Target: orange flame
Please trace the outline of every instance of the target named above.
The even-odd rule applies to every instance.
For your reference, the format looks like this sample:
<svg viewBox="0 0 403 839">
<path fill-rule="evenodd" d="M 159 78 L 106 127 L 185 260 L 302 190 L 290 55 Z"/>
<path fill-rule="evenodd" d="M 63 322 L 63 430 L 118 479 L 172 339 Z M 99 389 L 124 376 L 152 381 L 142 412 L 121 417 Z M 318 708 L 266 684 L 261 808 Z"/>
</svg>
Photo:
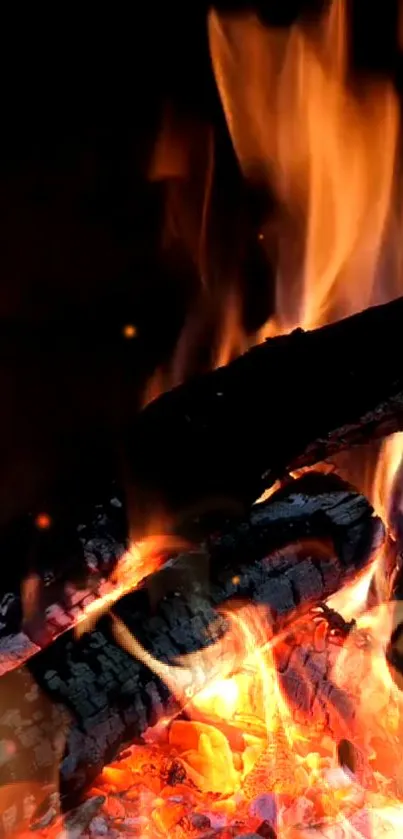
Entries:
<svg viewBox="0 0 403 839">
<path fill-rule="evenodd" d="M 402 835 L 403 765 L 401 759 L 403 697 L 392 678 L 384 653 L 394 628 L 403 616 L 395 604 L 381 605 L 369 613 L 366 608 L 369 575 L 335 595 L 330 605 L 357 624 L 344 642 L 330 643 L 326 621 L 299 621 L 279 638 L 272 638 L 269 614 L 255 605 L 228 606 L 225 612 L 229 625 L 226 635 L 206 649 L 167 666 L 144 649 L 120 620 L 113 615 L 113 631 L 119 644 L 163 679 L 187 714 L 187 719 L 165 721 L 171 750 L 182 759 L 193 788 L 206 795 L 211 814 L 251 817 L 251 831 L 260 826 L 248 807 L 269 789 L 294 801 L 278 818 L 282 837 Z M 369 80 L 353 86 L 348 65 L 347 0 L 333 0 L 318 23 L 297 22 L 289 31 L 269 29 L 253 14 L 223 14 L 211 9 L 207 20 L 213 69 L 231 139 L 245 178 L 259 179 L 275 192 L 281 206 L 276 222 L 278 252 L 276 314 L 253 341 L 299 326 L 309 329 L 395 297 L 403 288 L 398 235 L 396 156 L 400 128 L 398 102 L 390 82 Z M 212 133 L 203 126 L 205 184 L 197 183 L 197 201 L 180 201 L 200 163 L 190 137 L 195 129 L 183 128 L 171 113 L 152 160 L 151 178 L 171 178 L 170 236 L 183 239 L 199 270 L 203 307 L 193 309 L 178 343 L 170 371 L 158 371 L 149 388 L 145 402 L 188 376 L 211 313 L 218 323 L 218 345 L 212 353 L 212 365 L 225 364 L 249 345 L 242 320 L 242 301 L 235 288 L 219 282 L 210 287 L 205 249 L 214 165 Z M 170 539 L 153 537 L 132 548 L 119 564 L 113 588 L 105 593 L 100 608 L 109 608 L 118 597 L 159 566 Z M 311 718 L 298 716 L 298 703 L 287 696 L 274 660 L 280 649 L 300 653 L 295 669 L 301 684 L 309 681 L 309 663 L 313 661 L 327 691 L 321 701 L 312 698 Z M 376 510 L 389 522 L 390 501 L 403 449 L 403 436 L 398 434 L 383 444 L 373 491 Z M 339 738 L 349 736 L 362 751 L 367 777 L 352 777 L 338 767 L 335 755 Z M 163 796 L 143 806 L 160 834 L 168 833 L 178 812 L 183 817 L 184 789 L 169 811 Z M 331 714 L 331 689 L 351 698 L 355 711 L 353 722 Z M 27 581 L 25 600 L 28 611 L 35 596 L 35 581 Z M 181 216 L 180 207 L 192 205 L 193 214 Z"/>
<path fill-rule="evenodd" d="M 390 519 L 389 512 L 389 506 L 391 502 L 393 487 L 403 455 L 403 432 L 392 435 L 383 442 L 378 459 L 377 468 L 374 480 L 373 497 L 373 503 L 376 511 L 385 523 L 389 524 Z"/>
<path fill-rule="evenodd" d="M 399 121 L 398 103 L 391 84 L 368 82 L 358 91 L 349 86 L 345 0 L 333 0 L 320 23 L 315 26 L 296 23 L 289 32 L 268 29 L 253 14 L 223 15 L 213 10 L 209 16 L 209 37 L 214 70 L 229 130 L 239 160 L 247 177 L 259 171 L 263 180 L 274 187 L 283 207 L 283 214 L 279 221 L 279 251 L 276 320 L 280 330 L 287 330 L 297 325 L 311 328 L 367 307 L 378 297 L 380 263 L 391 212 Z M 386 290 L 383 277 L 382 295 L 385 300 L 398 293 L 399 281 L 394 277 Z"/>
<path fill-rule="evenodd" d="M 187 544 L 183 539 L 167 534 L 156 534 L 134 543 L 130 547 L 119 560 L 116 567 L 110 577 L 105 583 L 97 598 L 86 606 L 84 614 L 79 620 L 75 627 L 76 637 L 81 637 L 83 633 L 90 631 L 102 615 L 109 611 L 117 600 L 135 589 L 149 575 L 161 568 L 168 552 L 173 553 L 185 548 Z"/>
<path fill-rule="evenodd" d="M 275 651 L 282 643 L 298 652 L 299 646 L 307 652 L 300 657 L 298 675 L 302 683 L 309 680 L 309 668 L 305 671 L 305 661 L 318 655 L 319 634 L 313 646 L 310 622 L 298 622 L 292 630 L 293 637 L 272 638 L 269 615 L 262 609 L 247 604 L 226 610 L 229 626 L 227 638 L 211 647 L 201 655 L 184 657 L 174 666 L 165 665 L 150 656 L 117 620 L 115 624 L 117 636 L 128 651 L 137 656 L 163 678 L 186 707 L 187 719 L 166 720 L 169 746 L 185 768 L 190 787 L 180 787 L 181 800 L 193 795 L 195 787 L 204 796 L 200 800 L 209 811 L 224 819 L 248 819 L 252 830 L 259 826 L 259 818 L 253 816 L 255 802 L 269 795 L 289 796 L 288 809 L 278 810 L 278 828 L 282 836 L 306 836 L 304 830 L 343 825 L 343 835 L 356 837 L 355 820 L 364 813 L 364 822 L 372 827 L 390 827 L 390 836 L 397 837 L 403 821 L 398 779 L 392 779 L 394 788 L 382 790 L 380 771 L 389 777 L 390 766 L 373 749 L 377 737 L 394 738 L 400 733 L 403 708 L 403 695 L 393 682 L 385 660 L 384 651 L 396 620 L 402 620 L 402 609 L 398 615 L 390 604 L 362 614 L 353 633 L 343 645 L 327 647 L 330 657 L 325 682 L 355 701 L 355 722 L 350 730 L 339 715 L 331 716 L 332 695 L 324 692 L 325 722 L 321 727 L 315 717 L 298 719 L 291 700 L 282 694 L 275 662 Z M 348 735 L 365 762 L 354 778 L 337 765 L 336 748 L 338 738 Z M 161 798 L 142 803 L 142 815 L 168 818 L 170 814 L 162 791 Z M 400 751 L 389 756 L 394 773 L 400 760 Z M 311 827 L 301 824 L 302 811 L 309 813 Z M 128 763 L 135 768 L 135 752 Z M 221 797 L 212 800 L 210 794 Z"/>
<path fill-rule="evenodd" d="M 274 316 L 254 335 L 247 335 L 243 319 L 243 302 L 238 285 L 239 269 L 234 264 L 232 282 L 226 265 L 210 264 L 216 249 L 214 225 L 209 224 L 215 168 L 214 134 L 208 127 L 185 124 L 172 110 L 167 111 L 151 165 L 150 177 L 167 182 L 167 224 L 171 241 L 180 242 L 198 270 L 201 290 L 187 319 L 169 370 L 157 370 L 146 390 L 144 405 L 197 370 L 197 352 L 212 324 L 218 346 L 211 354 L 210 366 L 221 366 L 256 342 L 298 326 L 310 329 L 397 296 L 403 288 L 399 239 L 395 226 L 401 223 L 396 196 L 396 156 L 400 126 L 398 101 L 391 82 L 371 79 L 353 85 L 349 65 L 346 0 L 333 0 L 318 23 L 298 21 L 290 30 L 270 29 L 252 13 L 221 13 L 213 9 L 208 14 L 208 32 L 213 71 L 230 135 L 245 178 L 262 182 L 277 198 L 281 209 L 269 221 L 269 235 L 258 234 L 262 248 L 274 238 L 277 257 L 276 305 Z"/>
<path fill-rule="evenodd" d="M 299 327 L 313 328 L 397 296 L 403 288 L 398 226 L 396 160 L 400 123 L 397 98 L 390 82 L 370 80 L 354 85 L 349 74 L 346 1 L 332 0 L 318 24 L 299 21 L 288 31 L 267 28 L 254 14 L 224 14 L 212 9 L 207 19 L 213 70 L 232 142 L 246 180 L 259 178 L 278 198 L 280 206 L 275 225 L 278 257 L 275 316 L 252 339 L 245 334 L 242 300 L 235 287 L 223 282 L 221 295 L 212 294 L 220 326 L 218 351 L 212 353 L 212 365 L 223 366 L 252 342 Z M 327 747 L 308 748 L 307 738 L 315 738 L 315 718 L 309 731 L 298 721 L 281 690 L 274 659 L 275 645 L 288 640 L 271 638 L 269 616 L 252 606 L 227 611 L 230 627 L 228 636 L 196 657 L 185 657 L 178 667 L 169 667 L 153 660 L 118 626 L 127 648 L 167 681 L 175 695 L 185 703 L 188 719 L 174 722 L 170 730 L 171 745 L 182 755 L 189 776 L 201 790 L 237 797 L 241 810 L 249 796 L 266 791 L 269 778 L 274 789 L 319 801 L 323 818 L 336 820 L 345 836 L 360 835 L 350 818 L 357 803 L 366 809 L 368 835 L 377 830 L 379 818 L 391 824 L 391 835 L 397 836 L 402 823 L 401 806 L 394 792 L 379 798 L 345 780 L 334 788 L 324 770 L 334 766 L 335 732 L 327 735 Z M 372 637 L 368 646 L 355 645 L 355 639 L 339 647 L 331 672 L 338 687 L 347 691 L 355 670 L 363 678 L 356 694 L 358 717 L 354 732 L 365 752 L 376 727 L 376 716 L 389 700 L 393 709 L 384 729 L 397 734 L 403 704 L 386 664 L 385 649 L 397 612 L 390 607 L 367 614 L 366 605 L 372 567 L 367 575 L 334 596 L 330 604 L 348 619 L 357 618 L 357 632 Z M 192 353 L 203 333 L 206 313 L 195 309 L 182 332 L 170 372 L 154 378 L 152 396 L 180 381 L 192 370 Z M 403 435 L 397 435 L 383 445 L 373 490 L 375 508 L 388 524 L 390 498 L 402 452 Z M 213 172 L 211 168 L 196 253 L 203 286 L 210 290 L 200 248 L 206 245 L 206 222 Z M 182 145 L 171 159 L 178 177 L 187 178 L 192 164 Z M 243 733 L 245 751 L 237 755 L 227 747 L 237 728 Z M 314 630 L 315 643 L 326 651 L 325 621 Z M 283 822 L 284 836 L 303 836 L 296 821 Z M 227 801 L 216 805 L 223 812 L 233 812 Z M 346 725 L 338 719 L 339 737 Z M 299 678 L 306 679 L 303 663 Z M 265 232 L 258 237 L 265 247 Z M 329 717 L 331 702 L 324 702 Z"/>
</svg>

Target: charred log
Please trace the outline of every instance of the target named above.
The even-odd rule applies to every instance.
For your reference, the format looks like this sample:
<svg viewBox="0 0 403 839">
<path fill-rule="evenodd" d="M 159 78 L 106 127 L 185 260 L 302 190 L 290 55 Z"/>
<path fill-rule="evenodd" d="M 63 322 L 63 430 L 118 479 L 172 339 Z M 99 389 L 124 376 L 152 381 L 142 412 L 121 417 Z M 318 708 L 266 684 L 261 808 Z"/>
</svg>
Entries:
<svg viewBox="0 0 403 839">
<path fill-rule="evenodd" d="M 136 424 L 130 431 L 129 449 L 136 495 L 135 509 L 131 511 L 140 531 L 158 506 L 183 516 L 192 505 L 202 514 L 215 498 L 222 509 L 234 502 L 248 505 L 277 479 L 298 468 L 316 463 L 342 450 L 391 433 L 403 427 L 403 376 L 400 365 L 400 329 L 403 318 L 403 298 L 389 304 L 373 308 L 334 324 L 309 332 L 298 330 L 287 336 L 268 340 L 225 367 L 190 381 L 157 399 L 141 413 Z M 374 372 L 375 362 L 383 372 L 379 377 Z"/>
<path fill-rule="evenodd" d="M 121 600 L 119 609 L 124 619 L 149 614 L 150 605 L 165 596 L 164 610 L 175 626 L 186 626 L 182 601 L 194 616 L 199 610 L 199 602 L 206 620 L 200 625 L 201 631 L 213 616 L 211 609 L 229 599 L 260 599 L 271 608 L 275 626 L 280 627 L 283 615 L 293 614 L 330 595 L 367 561 L 378 532 L 381 539 L 382 529 L 365 500 L 335 476 L 326 476 L 311 473 L 276 492 L 269 501 L 253 506 L 248 517 L 230 519 L 221 531 L 209 536 L 195 552 L 191 562 L 189 554 L 176 558 L 174 564 L 150 578 L 140 592 Z M 41 601 L 34 603 L 34 615 L 23 623 L 22 605 L 17 594 L 6 600 L 2 615 L 3 625 L 0 634 L 0 675 L 21 664 L 81 621 L 89 604 L 93 606 L 97 598 L 105 589 L 102 568 L 89 568 L 105 554 L 104 567 L 110 568 L 123 545 L 117 540 L 105 508 L 100 508 L 83 541 L 84 558 L 87 565 L 87 578 L 85 586 L 65 584 L 63 580 L 53 579 L 41 588 Z M 195 601 L 196 584 L 199 588 L 199 601 Z M 261 561 L 265 554 L 271 555 L 266 564 Z M 93 555 L 96 544 L 99 558 Z M 196 648 L 203 642 L 198 638 Z M 274 552 L 281 548 L 279 556 Z"/>
<path fill-rule="evenodd" d="M 314 620 L 295 623 L 274 648 L 274 654 L 280 685 L 292 711 L 300 722 L 309 725 L 314 719 L 316 723 L 321 723 L 337 738 L 349 736 L 354 727 L 356 699 L 335 683 L 332 673 L 345 638 L 344 632 L 334 631 L 325 611 L 321 623 Z"/>
<path fill-rule="evenodd" d="M 61 771 L 61 790 L 70 806 L 107 762 L 112 760 L 122 746 L 138 738 L 169 709 L 172 714 L 182 708 L 161 668 L 170 664 L 170 681 L 178 679 L 186 696 L 202 687 L 218 674 L 229 673 L 237 664 L 237 646 L 224 644 L 229 628 L 226 618 L 219 619 L 219 607 L 235 600 L 260 602 L 268 608 L 275 632 L 336 590 L 367 565 L 380 541 L 380 525 L 367 501 L 334 477 L 307 475 L 252 510 L 249 518 L 233 524 L 227 531 L 209 538 L 199 551 L 176 557 L 165 568 L 146 579 L 142 587 L 115 604 L 114 616 L 153 658 L 155 673 L 147 660 L 135 658 L 119 645 L 114 620 L 103 615 L 95 627 L 78 640 L 69 631 L 28 661 L 28 665 L 2 677 L 2 737 L 15 743 L 15 756 L 0 767 L 0 781 L 6 782 L 24 749 L 24 764 L 38 770 L 38 759 L 29 742 L 42 743 L 41 750 L 52 757 L 54 732 L 45 730 L 32 713 L 31 686 L 28 698 L 24 686 L 28 671 L 42 693 L 53 701 L 55 708 L 65 708 L 71 719 Z M 184 654 L 199 651 L 198 668 L 190 670 L 190 681 L 182 681 L 187 665 L 174 667 Z M 30 725 L 13 725 L 16 713 Z M 209 646 L 217 640 L 214 656 L 209 655 Z M 49 770 L 46 760 L 41 772 Z"/>
<path fill-rule="evenodd" d="M 61 515 L 56 506 L 49 505 L 50 526 L 45 529 L 37 528 L 34 516 L 26 516 L 3 530 L 0 537 L 0 554 L 3 558 L 5 567 L 1 582 L 0 599 L 0 675 L 21 664 L 80 620 L 88 606 L 104 592 L 112 571 L 127 547 L 127 530 L 125 506 L 121 491 L 111 480 L 106 486 L 92 488 L 89 499 L 83 500 L 67 513 L 64 504 Z"/>
</svg>

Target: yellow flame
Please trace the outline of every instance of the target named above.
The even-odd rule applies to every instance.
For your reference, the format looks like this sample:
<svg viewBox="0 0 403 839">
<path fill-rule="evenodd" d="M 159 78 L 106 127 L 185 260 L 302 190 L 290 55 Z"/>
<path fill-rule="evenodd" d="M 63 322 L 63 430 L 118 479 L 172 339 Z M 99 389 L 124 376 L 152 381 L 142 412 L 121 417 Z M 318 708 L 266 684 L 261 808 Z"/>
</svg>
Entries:
<svg viewBox="0 0 403 839">
<path fill-rule="evenodd" d="M 391 500 L 393 486 L 403 455 L 403 433 L 399 432 L 390 436 L 383 442 L 379 456 L 374 480 L 373 493 L 373 503 L 376 511 L 385 523 L 389 524 L 389 507 Z"/>
<path fill-rule="evenodd" d="M 187 543 L 178 537 L 167 534 L 157 534 L 133 543 L 118 561 L 117 565 L 110 577 L 104 584 L 103 589 L 98 598 L 86 606 L 84 613 L 79 619 L 75 628 L 76 637 L 81 637 L 83 633 L 90 631 L 95 625 L 98 619 L 104 614 L 123 596 L 138 587 L 145 578 L 159 569 L 162 565 L 167 551 L 175 552 L 186 547 Z"/>
<path fill-rule="evenodd" d="M 369 81 L 355 92 L 348 84 L 346 4 L 344 0 L 334 0 L 317 27 L 297 22 L 290 31 L 269 29 L 253 14 L 222 14 L 214 10 L 209 13 L 209 38 L 214 71 L 233 144 L 246 176 L 254 175 L 258 167 L 261 178 L 274 187 L 284 209 L 278 220 L 279 232 L 278 291 L 275 322 L 279 331 L 300 325 L 309 329 L 366 307 L 373 301 L 374 286 L 391 212 L 399 121 L 398 103 L 391 84 Z M 384 292 L 386 300 L 398 292 L 400 278 Z"/>
</svg>

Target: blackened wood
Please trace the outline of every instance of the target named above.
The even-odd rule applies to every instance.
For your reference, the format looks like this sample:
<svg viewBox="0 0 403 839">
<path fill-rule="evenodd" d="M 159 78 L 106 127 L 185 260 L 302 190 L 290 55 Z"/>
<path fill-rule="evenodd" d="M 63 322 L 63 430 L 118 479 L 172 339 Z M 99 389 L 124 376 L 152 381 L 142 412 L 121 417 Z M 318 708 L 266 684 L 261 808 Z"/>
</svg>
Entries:
<svg viewBox="0 0 403 839">
<path fill-rule="evenodd" d="M 229 569 L 242 569 L 238 589 L 240 596 L 248 597 L 247 581 L 255 566 L 252 560 L 260 558 L 265 551 L 270 554 L 265 572 L 267 585 L 262 589 L 260 583 L 255 587 L 261 592 L 262 600 L 269 605 L 279 624 L 275 629 L 281 628 L 281 614 L 294 616 L 298 610 L 308 610 L 313 603 L 328 598 L 331 587 L 335 592 L 368 564 L 384 539 L 384 529 L 367 500 L 337 476 L 310 472 L 272 495 L 268 501 L 252 506 L 248 519 L 242 520 L 207 540 L 213 576 L 211 583 L 213 589 L 216 574 L 221 581 L 226 573 L 229 577 Z M 283 587 L 281 597 L 276 595 L 275 579 L 289 577 L 291 593 L 288 608 L 281 604 L 285 591 Z M 279 565 L 273 552 L 275 547 L 283 549 Z M 316 574 L 320 575 L 320 583 L 314 584 Z M 287 546 L 291 558 L 287 568 Z"/>
<path fill-rule="evenodd" d="M 281 688 L 291 710 L 300 723 L 311 724 L 324 724 L 336 739 L 352 735 L 355 722 L 356 697 L 337 684 L 334 678 L 333 672 L 341 650 L 342 638 L 332 635 L 331 630 L 324 619 L 324 626 L 314 622 L 305 620 L 295 622 L 288 633 L 284 634 L 274 648 L 274 656 Z"/>
<path fill-rule="evenodd" d="M 226 619 L 219 620 L 216 608 L 239 598 L 267 605 L 276 632 L 294 617 L 329 595 L 367 565 L 380 538 L 379 521 L 374 517 L 369 503 L 334 476 L 308 475 L 292 484 L 264 503 L 253 508 L 249 520 L 240 521 L 223 535 L 213 537 L 196 553 L 179 556 L 163 569 L 149 577 L 141 588 L 116 603 L 114 610 L 117 617 L 151 654 L 158 665 L 178 663 L 189 652 L 200 651 L 197 670 L 192 671 L 184 689 L 187 696 L 219 675 L 227 674 L 237 667 L 239 647 L 218 644 L 212 657 L 209 653 L 210 642 L 221 640 L 228 627 Z M 21 702 L 18 684 L 27 668 L 42 692 L 70 713 L 72 719 L 65 756 L 61 769 L 62 791 L 70 805 L 88 785 L 106 762 L 110 761 L 124 744 L 140 737 L 148 727 L 169 711 L 176 714 L 181 708 L 165 680 L 119 646 L 107 615 L 100 619 L 96 627 L 77 641 L 70 631 L 30 660 L 24 669 L 5 675 L 0 683 L 16 685 L 1 694 L 13 696 L 1 716 L 6 721 Z M 16 735 L 9 723 L 8 736 L 12 740 Z M 274 540 L 278 545 L 277 551 L 270 554 Z M 184 659 L 184 668 L 174 667 L 183 674 L 188 662 Z M 306 539 L 306 554 L 299 543 Z M 323 543 L 334 546 L 323 551 Z M 291 534 L 294 540 L 292 548 L 288 543 Z"/>
<path fill-rule="evenodd" d="M 43 530 L 36 528 L 34 516 L 27 516 L 1 532 L 0 551 L 5 567 L 0 590 L 0 675 L 18 666 L 80 620 L 91 603 L 113 586 L 109 576 L 127 547 L 127 527 L 124 500 L 117 485 L 111 481 L 106 485 L 94 487 L 90 499 L 77 505 L 70 516 L 60 515 L 50 506 L 50 527 Z M 27 594 L 31 585 L 30 604 L 24 602 L 24 589 Z"/>
<path fill-rule="evenodd" d="M 259 599 L 269 604 L 278 624 L 282 617 L 329 595 L 368 559 L 379 523 L 372 519 L 372 510 L 365 500 L 336 477 L 310 474 L 274 494 L 268 502 L 253 506 L 248 517 L 232 520 L 219 532 L 209 537 L 191 563 L 188 555 L 176 559 L 175 564 L 147 581 L 142 593 L 121 601 L 119 609 L 135 616 L 149 611 L 149 603 L 165 593 L 164 609 L 174 622 L 186 626 L 186 622 L 176 619 L 180 606 L 177 589 L 183 587 L 182 598 L 193 610 L 200 611 L 198 604 L 193 605 L 195 576 L 199 577 L 200 599 L 206 620 L 213 606 L 231 597 Z M 98 507 L 94 520 L 79 526 L 87 575 L 85 586 L 52 579 L 42 587 L 40 601 L 34 603 L 34 615 L 23 624 L 21 603 L 16 594 L 5 598 L 0 635 L 0 675 L 22 663 L 82 620 L 86 608 L 104 593 L 113 589 L 102 576 L 102 569 L 111 567 L 124 546 L 116 537 L 116 521 L 112 520 L 110 511 L 119 513 L 118 499 L 113 495 L 110 504 Z M 270 555 L 270 569 L 261 560 L 265 552 Z M 289 544 L 288 549 L 277 556 L 272 552 Z M 235 585 L 233 577 L 240 577 Z"/>
<path fill-rule="evenodd" d="M 234 500 L 248 505 L 259 497 L 263 490 L 290 471 L 318 462 L 342 450 L 403 428 L 403 374 L 400 362 L 400 334 L 403 321 L 403 298 L 389 304 L 373 308 L 334 324 L 309 332 L 298 330 L 289 335 L 272 339 L 254 348 L 227 366 L 190 381 L 164 395 L 146 407 L 130 431 L 129 448 L 136 502 L 131 513 L 141 531 L 158 507 L 181 516 L 193 504 L 200 513 L 210 507 L 214 498 L 224 507 Z"/>
</svg>

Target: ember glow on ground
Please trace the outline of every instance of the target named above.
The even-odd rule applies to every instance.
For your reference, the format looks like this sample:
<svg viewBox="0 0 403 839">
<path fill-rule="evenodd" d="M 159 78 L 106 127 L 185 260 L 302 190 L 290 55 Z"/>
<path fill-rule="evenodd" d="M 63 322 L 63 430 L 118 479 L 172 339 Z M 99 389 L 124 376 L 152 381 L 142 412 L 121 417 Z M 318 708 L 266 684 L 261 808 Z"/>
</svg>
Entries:
<svg viewBox="0 0 403 839">
<path fill-rule="evenodd" d="M 392 619 L 391 607 L 381 606 L 358 617 L 357 625 L 346 636 L 330 630 L 325 620 L 302 619 L 277 644 L 262 645 L 263 625 L 259 626 L 259 646 L 255 645 L 257 626 L 249 621 L 247 612 L 236 617 L 243 623 L 245 638 L 245 657 L 242 669 L 229 679 L 219 680 L 192 700 L 186 708 L 186 718 L 161 721 L 155 729 L 148 729 L 144 744 L 130 747 L 102 772 L 81 808 L 61 819 L 53 803 L 36 823 L 36 835 L 47 839 L 58 836 L 63 824 L 79 827 L 80 832 L 66 835 L 97 837 L 139 836 L 154 839 L 165 836 L 175 839 L 218 836 L 224 839 L 248 834 L 295 839 L 307 837 L 400 837 L 403 824 L 403 697 L 391 678 L 383 652 Z M 290 647 L 297 653 L 302 702 L 291 708 L 281 689 L 282 677 L 277 675 L 278 665 Z M 314 667 L 323 689 L 312 690 Z M 352 591 L 344 591 L 345 603 L 351 602 Z"/>
</svg>

